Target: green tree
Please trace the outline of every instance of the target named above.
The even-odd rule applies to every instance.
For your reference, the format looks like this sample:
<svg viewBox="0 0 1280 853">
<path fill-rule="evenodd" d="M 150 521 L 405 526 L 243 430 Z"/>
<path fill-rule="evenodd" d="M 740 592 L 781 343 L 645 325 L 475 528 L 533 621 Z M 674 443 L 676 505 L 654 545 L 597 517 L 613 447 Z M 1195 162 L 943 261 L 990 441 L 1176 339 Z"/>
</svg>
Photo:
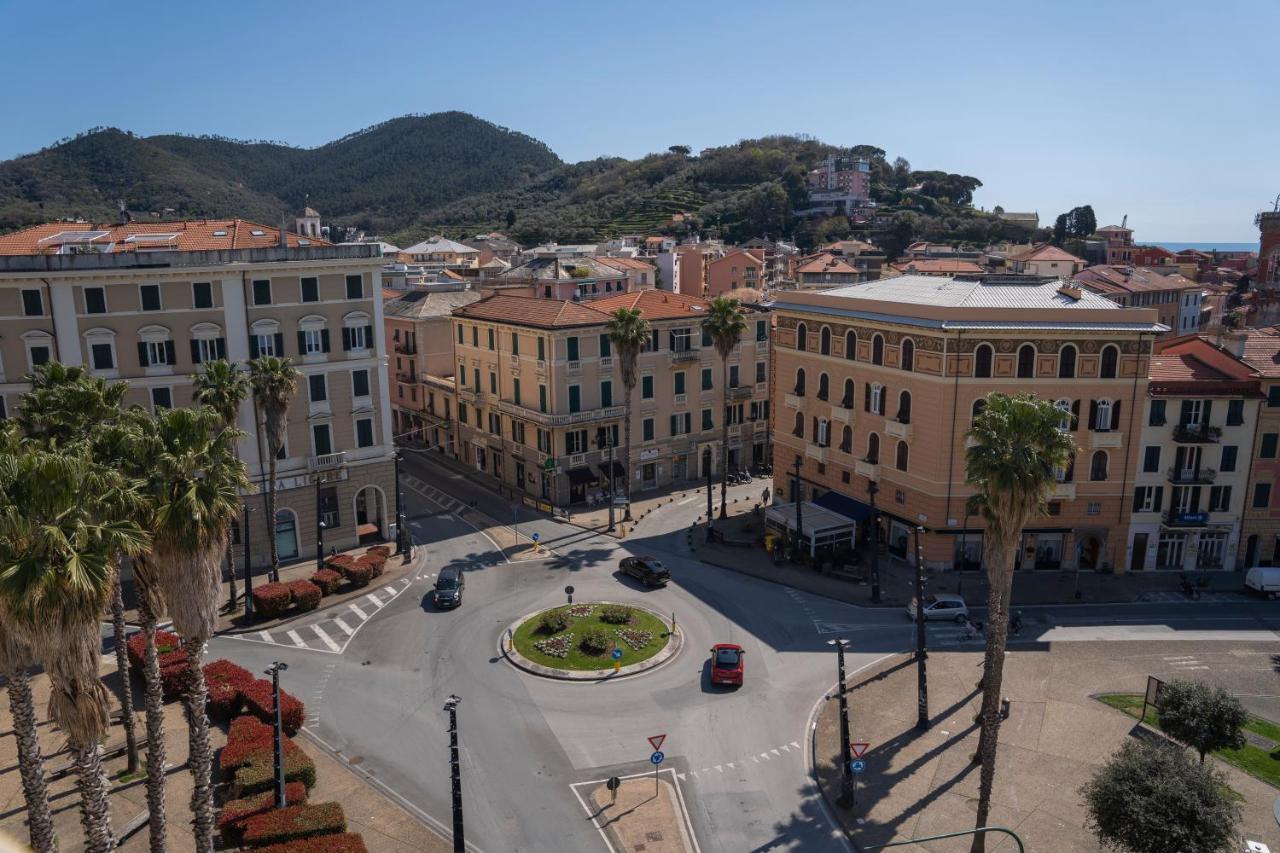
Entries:
<svg viewBox="0 0 1280 853">
<path fill-rule="evenodd" d="M 988 581 L 986 648 L 982 684 L 981 734 L 978 754 L 981 761 L 980 787 L 976 827 L 987 826 L 994 778 L 1000 714 L 1001 688 L 1015 557 L 1027 522 L 1046 513 L 1045 501 L 1056 481 L 1055 468 L 1065 467 L 1076 446 L 1070 434 L 1059 429 L 1061 414 L 1050 401 L 1038 400 L 1028 394 L 1007 395 L 993 392 L 965 435 L 973 442 L 966 452 L 966 482 L 975 489 L 968 512 L 984 518 L 983 559 Z M 975 835 L 971 853 L 983 853 L 984 835 Z"/>
<path fill-rule="evenodd" d="M 279 554 L 274 530 L 276 507 L 276 473 L 278 456 L 284 444 L 288 423 L 288 410 L 296 389 L 300 374 L 288 359 L 266 356 L 249 361 L 252 394 L 258 410 L 259 448 L 262 453 L 262 442 L 265 438 L 269 482 L 265 494 L 266 505 L 265 522 L 269 544 L 272 580 L 279 580 Z"/>
<path fill-rule="evenodd" d="M 238 369 L 228 361 L 219 359 L 204 364 L 202 371 L 193 378 L 195 402 L 213 409 L 221 419 L 220 431 L 235 427 L 242 404 L 250 392 L 249 382 L 246 371 Z M 234 610 L 238 601 L 234 549 L 229 542 L 226 552 L 229 580 L 228 610 Z"/>
<path fill-rule="evenodd" d="M 686 145 L 673 145 L 668 148 L 669 153 L 684 157 L 688 157 L 691 153 L 691 148 Z"/>
<path fill-rule="evenodd" d="M 514 227 L 517 220 L 517 216 L 515 210 L 509 208 L 505 216 L 506 228 L 509 230 Z"/>
<path fill-rule="evenodd" d="M 616 355 L 625 392 L 624 435 L 624 457 L 627 467 L 624 486 L 626 501 L 625 521 L 631 521 L 630 490 L 633 477 L 631 447 L 632 402 L 638 378 L 638 356 L 649 342 L 650 334 L 649 324 L 638 309 L 619 308 L 612 313 L 607 324 L 607 332 Z"/>
<path fill-rule="evenodd" d="M 1248 720 L 1248 715 L 1239 700 L 1220 688 L 1212 688 L 1203 683 L 1184 680 L 1174 680 L 1163 685 L 1157 704 L 1161 729 L 1174 739 L 1196 750 L 1202 764 L 1207 753 L 1227 748 L 1238 749 L 1246 745 L 1242 729 Z"/>
<path fill-rule="evenodd" d="M 1239 812 L 1222 773 L 1191 761 L 1186 752 L 1161 745 L 1129 741 L 1081 788 L 1092 829 L 1104 845 L 1128 853 L 1166 853 L 1170 851 L 1195 851 L 1199 853 L 1223 853 L 1236 850 Z"/>
<path fill-rule="evenodd" d="M 722 434 L 721 459 L 721 503 L 719 516 L 723 521 L 727 516 L 728 434 L 729 406 L 728 359 L 740 342 L 747 327 L 742 309 L 737 299 L 717 295 L 712 301 L 702 325 L 710 336 L 714 346 L 722 361 Z"/>
<path fill-rule="evenodd" d="M 1069 215 L 1064 213 L 1056 217 L 1053 229 L 1052 243 L 1056 246 L 1062 246 L 1068 233 Z"/>
</svg>

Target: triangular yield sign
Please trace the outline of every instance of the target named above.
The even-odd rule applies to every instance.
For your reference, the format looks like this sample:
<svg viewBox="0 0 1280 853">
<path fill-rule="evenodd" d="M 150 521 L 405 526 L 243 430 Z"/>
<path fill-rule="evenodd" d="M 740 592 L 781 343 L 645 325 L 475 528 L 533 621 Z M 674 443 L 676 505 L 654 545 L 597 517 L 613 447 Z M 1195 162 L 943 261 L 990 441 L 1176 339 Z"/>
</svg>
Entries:
<svg viewBox="0 0 1280 853">
<path fill-rule="evenodd" d="M 655 752 L 660 751 L 662 745 L 666 738 L 666 734 L 661 734 L 646 738 Z"/>
<path fill-rule="evenodd" d="M 870 744 L 866 742 L 851 742 L 850 745 L 851 752 L 854 758 L 861 758 L 870 746 Z"/>
</svg>

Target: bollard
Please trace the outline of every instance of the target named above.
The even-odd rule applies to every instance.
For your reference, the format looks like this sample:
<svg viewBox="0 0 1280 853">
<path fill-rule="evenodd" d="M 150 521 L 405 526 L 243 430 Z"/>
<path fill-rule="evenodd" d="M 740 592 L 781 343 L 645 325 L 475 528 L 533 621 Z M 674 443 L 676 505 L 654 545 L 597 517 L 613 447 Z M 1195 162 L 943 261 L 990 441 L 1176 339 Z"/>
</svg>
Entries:
<svg viewBox="0 0 1280 853">
<path fill-rule="evenodd" d="M 671 621 L 671 633 L 675 634 L 677 630 L 676 617 L 675 612 L 673 610 Z"/>
<path fill-rule="evenodd" d="M 1001 699 L 1001 708 L 1000 713 L 1001 719 L 1007 720 L 1010 715 L 1010 705 L 1011 703 L 1009 698 L 1006 697 Z"/>
</svg>

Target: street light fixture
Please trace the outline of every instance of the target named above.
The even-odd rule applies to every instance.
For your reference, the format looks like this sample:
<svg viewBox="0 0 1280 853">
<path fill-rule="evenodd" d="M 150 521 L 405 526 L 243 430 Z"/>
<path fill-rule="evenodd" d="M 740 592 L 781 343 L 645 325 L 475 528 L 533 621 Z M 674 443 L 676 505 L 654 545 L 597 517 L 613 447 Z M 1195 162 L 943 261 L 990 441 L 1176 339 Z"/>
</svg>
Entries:
<svg viewBox="0 0 1280 853">
<path fill-rule="evenodd" d="M 828 645 L 835 647 L 837 651 L 841 750 L 841 794 L 836 802 L 842 807 L 847 808 L 852 805 L 854 796 L 850 731 L 844 653 L 849 642 L 843 637 L 826 641 Z"/>
<path fill-rule="evenodd" d="M 460 767 L 457 721 L 457 707 L 461 700 L 456 694 L 451 694 L 447 699 L 443 708 L 449 715 L 450 754 L 453 821 L 453 846 L 455 853 L 465 853 Z"/>
<path fill-rule="evenodd" d="M 923 526 L 916 526 L 914 533 L 915 556 L 914 565 L 915 570 L 916 624 L 916 652 L 918 675 L 918 712 L 917 729 L 923 731 L 930 727 L 928 704 L 926 662 L 927 657 L 924 606 L 924 585 L 922 551 L 920 536 L 924 531 Z"/>
<path fill-rule="evenodd" d="M 319 520 L 317 527 L 317 557 L 316 562 L 317 566 L 317 570 L 322 569 L 324 565 L 324 532 L 327 526 L 323 520 Z"/>
<path fill-rule="evenodd" d="M 243 549 L 245 604 L 245 616 L 251 618 L 253 614 L 251 553 L 249 516 L 252 509 L 246 501 L 242 505 L 243 520 L 241 527 L 242 531 Z"/>
<path fill-rule="evenodd" d="M 276 808 L 281 809 L 287 807 L 286 790 L 286 780 L 281 703 L 280 698 L 279 672 L 289 669 L 287 663 L 276 661 L 264 672 L 272 676 L 274 719 L 274 736 L 273 740 L 274 750 L 275 800 Z"/>
</svg>

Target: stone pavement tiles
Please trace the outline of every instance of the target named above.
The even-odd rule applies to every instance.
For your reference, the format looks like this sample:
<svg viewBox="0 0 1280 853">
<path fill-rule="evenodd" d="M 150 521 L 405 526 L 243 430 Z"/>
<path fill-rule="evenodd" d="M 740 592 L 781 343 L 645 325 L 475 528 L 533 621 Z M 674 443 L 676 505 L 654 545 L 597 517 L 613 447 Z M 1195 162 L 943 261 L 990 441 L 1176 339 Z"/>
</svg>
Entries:
<svg viewBox="0 0 1280 853">
<path fill-rule="evenodd" d="M 1150 643 L 1067 643 L 1011 652 L 1007 657 L 1002 693 L 1011 699 L 1011 716 L 1001 726 L 991 823 L 1013 827 L 1031 850 L 1072 853 L 1102 849 L 1086 825 L 1086 815 L 1079 789 L 1092 774 L 1128 737 L 1149 736 L 1134 720 L 1091 698 L 1092 694 L 1117 691 L 1141 692 L 1152 656 Z M 851 739 L 871 743 L 856 805 L 851 810 L 835 809 L 860 845 L 868 845 L 973 828 L 979 785 L 979 766 L 971 761 L 979 740 L 976 719 L 982 696 L 975 685 L 981 673 L 982 653 L 976 652 L 932 652 L 928 659 L 931 730 L 917 733 L 917 678 L 914 659 L 899 655 L 850 680 Z M 1272 809 L 1277 790 L 1219 761 L 1231 787 L 1244 798 L 1240 828 L 1245 837 L 1280 847 Z M 832 801 L 840 790 L 838 702 L 833 693 L 820 712 L 814 741 L 818 776 Z M 969 839 L 929 843 L 924 850 L 968 851 Z M 988 850 L 1014 850 L 1012 839 L 992 835 Z M 1161 643 L 1159 649 L 1173 655 L 1172 646 L 1192 644 Z"/>
<path fill-rule="evenodd" d="M 655 786 L 652 776 L 647 775 L 623 780 L 618 791 L 616 803 L 611 803 L 611 795 L 604 783 L 584 787 L 594 822 L 606 835 L 613 851 L 643 851 L 647 853 L 690 853 L 692 849 L 674 787 L 664 779 Z"/>
</svg>

